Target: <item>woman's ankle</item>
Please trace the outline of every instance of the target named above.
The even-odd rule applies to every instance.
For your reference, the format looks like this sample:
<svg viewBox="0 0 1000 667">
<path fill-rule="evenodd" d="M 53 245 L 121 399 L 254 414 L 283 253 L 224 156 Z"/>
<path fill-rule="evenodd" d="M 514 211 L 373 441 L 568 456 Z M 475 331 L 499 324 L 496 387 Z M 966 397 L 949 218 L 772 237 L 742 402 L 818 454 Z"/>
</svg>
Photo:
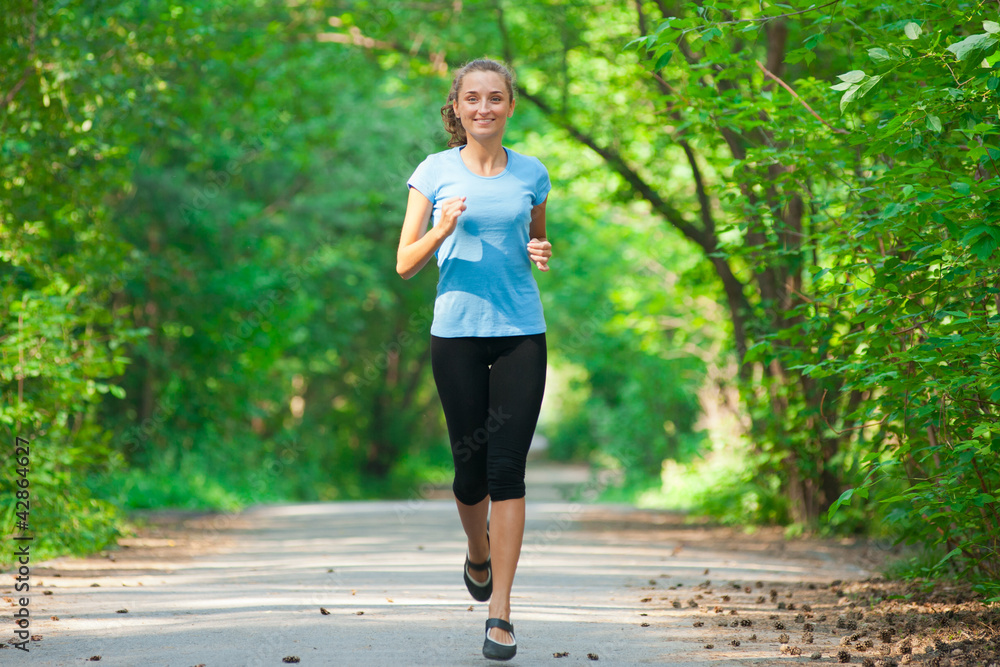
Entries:
<svg viewBox="0 0 1000 667">
<path fill-rule="evenodd" d="M 468 540 L 467 548 L 470 560 L 475 563 L 484 563 L 490 555 L 490 548 L 488 542 L 484 539 L 478 544 L 474 544 L 472 539 Z"/>
<path fill-rule="evenodd" d="M 510 622 L 510 616 L 511 610 L 509 604 L 505 605 L 500 605 L 494 606 L 492 599 L 489 608 L 489 613 L 488 611 L 489 618 L 499 618 L 508 622 Z"/>
</svg>

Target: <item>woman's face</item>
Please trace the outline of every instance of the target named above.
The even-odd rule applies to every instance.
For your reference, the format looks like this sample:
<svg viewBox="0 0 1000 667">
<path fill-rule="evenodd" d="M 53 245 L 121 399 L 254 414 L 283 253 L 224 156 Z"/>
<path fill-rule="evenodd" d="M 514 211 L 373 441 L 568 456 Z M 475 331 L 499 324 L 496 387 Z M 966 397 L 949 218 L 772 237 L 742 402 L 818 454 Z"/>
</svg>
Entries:
<svg viewBox="0 0 1000 667">
<path fill-rule="evenodd" d="M 462 80 L 457 99 L 453 104 L 453 108 L 467 135 L 481 141 L 494 136 L 502 136 L 505 129 L 506 119 L 512 116 L 515 104 L 508 93 L 505 80 L 499 73 L 488 71 L 474 71 L 466 74 Z"/>
</svg>

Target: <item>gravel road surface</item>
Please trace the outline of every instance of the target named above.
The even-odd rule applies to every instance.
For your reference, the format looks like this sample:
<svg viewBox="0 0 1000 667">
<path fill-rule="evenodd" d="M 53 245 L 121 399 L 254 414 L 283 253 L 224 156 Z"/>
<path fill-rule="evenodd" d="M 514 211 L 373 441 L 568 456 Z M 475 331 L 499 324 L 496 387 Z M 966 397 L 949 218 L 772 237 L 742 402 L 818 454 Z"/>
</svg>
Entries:
<svg viewBox="0 0 1000 667">
<path fill-rule="evenodd" d="M 408 500 L 260 505 L 234 515 L 158 515 L 163 523 L 101 555 L 33 563 L 29 653 L 8 646 L 0 651 L 0 664 L 204 667 L 246 667 L 291 664 L 367 666 L 452 666 L 500 664 L 480 655 L 488 606 L 469 597 L 461 577 L 465 545 L 453 499 L 445 492 L 427 490 Z M 680 514 L 560 500 L 567 492 L 597 488 L 579 469 L 537 466 L 529 477 L 526 534 L 512 599 L 512 617 L 520 649 L 509 665 L 767 665 L 810 662 L 807 655 L 822 648 L 823 663 L 831 663 L 838 636 L 817 631 L 815 642 L 799 655 L 781 656 L 778 634 L 757 621 L 755 641 L 721 621 L 732 607 L 735 618 L 764 618 L 760 595 L 779 588 L 782 599 L 802 599 L 838 579 L 857 580 L 869 575 L 855 547 L 812 540 L 785 541 L 773 530 L 748 536 L 728 529 L 687 523 Z M 13 641 L 13 574 L 0 574 L 0 591 L 11 614 L 0 628 L 0 640 Z"/>
</svg>

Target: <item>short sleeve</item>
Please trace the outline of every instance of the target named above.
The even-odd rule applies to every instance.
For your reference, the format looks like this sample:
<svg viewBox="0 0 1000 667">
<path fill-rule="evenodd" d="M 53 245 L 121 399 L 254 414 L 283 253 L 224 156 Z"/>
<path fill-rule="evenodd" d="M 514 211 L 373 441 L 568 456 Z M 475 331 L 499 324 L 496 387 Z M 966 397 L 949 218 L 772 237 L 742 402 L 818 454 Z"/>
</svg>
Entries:
<svg viewBox="0 0 1000 667">
<path fill-rule="evenodd" d="M 551 184 L 547 169 L 541 162 L 536 160 L 539 172 L 536 182 L 535 189 L 535 195 L 532 204 L 534 206 L 544 202 L 551 188 Z"/>
<path fill-rule="evenodd" d="M 435 171 L 433 167 L 431 156 L 427 156 L 417 167 L 407 182 L 407 187 L 414 187 L 430 201 L 434 203 L 437 188 Z"/>
</svg>

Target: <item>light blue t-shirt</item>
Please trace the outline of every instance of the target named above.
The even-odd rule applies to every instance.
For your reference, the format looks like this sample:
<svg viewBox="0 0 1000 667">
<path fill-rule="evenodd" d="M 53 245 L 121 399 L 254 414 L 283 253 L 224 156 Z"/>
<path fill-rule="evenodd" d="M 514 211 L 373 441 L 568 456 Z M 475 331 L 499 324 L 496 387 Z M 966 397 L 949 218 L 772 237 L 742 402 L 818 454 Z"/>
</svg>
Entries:
<svg viewBox="0 0 1000 667">
<path fill-rule="evenodd" d="M 466 166 L 460 155 L 464 145 L 429 155 L 417 167 L 406 184 L 422 193 L 433 205 L 432 219 L 435 226 L 440 222 L 442 202 L 452 197 L 465 196 L 466 210 L 459 215 L 454 232 L 447 237 L 435 253 L 439 269 L 439 279 L 430 334 L 440 337 L 486 337 L 535 334 L 546 330 L 541 301 L 527 248 L 532 207 L 545 201 L 551 185 L 547 170 L 537 158 L 520 154 L 506 147 L 507 165 L 502 173 L 489 177 L 478 176 Z"/>
</svg>

